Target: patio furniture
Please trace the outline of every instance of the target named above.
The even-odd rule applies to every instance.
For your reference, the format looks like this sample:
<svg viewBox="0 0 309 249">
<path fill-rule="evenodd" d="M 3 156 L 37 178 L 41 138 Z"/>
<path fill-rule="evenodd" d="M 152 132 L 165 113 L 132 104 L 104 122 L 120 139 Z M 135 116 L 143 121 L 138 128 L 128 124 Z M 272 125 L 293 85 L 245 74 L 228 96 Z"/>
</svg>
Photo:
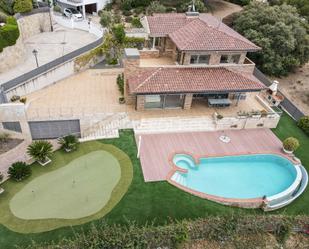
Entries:
<svg viewBox="0 0 309 249">
<path fill-rule="evenodd" d="M 225 98 L 219 99 L 209 98 L 208 101 L 208 106 L 211 107 L 229 107 L 231 105 L 231 101 L 229 99 Z"/>
</svg>

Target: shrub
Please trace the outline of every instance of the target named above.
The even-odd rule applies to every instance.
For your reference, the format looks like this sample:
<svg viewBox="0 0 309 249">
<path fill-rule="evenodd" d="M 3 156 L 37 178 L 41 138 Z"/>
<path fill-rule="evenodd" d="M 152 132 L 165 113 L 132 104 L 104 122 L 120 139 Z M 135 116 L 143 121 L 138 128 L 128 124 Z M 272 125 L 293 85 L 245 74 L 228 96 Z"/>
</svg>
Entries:
<svg viewBox="0 0 309 249">
<path fill-rule="evenodd" d="M 0 133 L 0 142 L 4 142 L 3 143 L 8 141 L 10 137 L 10 134 L 8 133 Z"/>
<path fill-rule="evenodd" d="M 133 7 L 132 8 L 133 1 L 131 0 L 123 0 L 121 6 L 122 10 L 127 11 L 131 10 Z"/>
<path fill-rule="evenodd" d="M 55 5 L 53 8 L 54 11 L 60 13 L 61 13 L 61 7 L 59 5 Z"/>
<path fill-rule="evenodd" d="M 165 13 L 166 11 L 166 7 L 164 5 L 160 4 L 161 3 L 157 1 L 153 1 L 147 9 L 147 14 L 150 15 L 154 13 Z"/>
<path fill-rule="evenodd" d="M 138 7 L 134 9 L 134 13 L 137 15 L 142 14 L 143 13 L 145 9 L 142 7 Z"/>
<path fill-rule="evenodd" d="M 14 17 L 7 17 L 6 20 L 6 25 L 0 28 L 0 52 L 2 52 L 3 48 L 14 45 L 19 36 L 19 32 L 18 25 Z"/>
<path fill-rule="evenodd" d="M 143 27 L 141 22 L 139 18 L 137 17 L 136 17 L 132 19 L 131 22 L 132 26 L 138 28 L 142 28 Z"/>
<path fill-rule="evenodd" d="M 0 13 L 2 9 L 5 13 L 6 13 L 10 15 L 13 15 L 14 13 L 13 7 L 14 3 L 14 0 L 0 0 Z"/>
<path fill-rule="evenodd" d="M 126 36 L 124 40 L 124 43 L 125 47 L 135 48 L 140 49 L 142 49 L 144 45 L 145 39 L 140 37 L 130 37 Z"/>
<path fill-rule="evenodd" d="M 10 177 L 11 178 L 16 181 L 20 181 L 31 175 L 31 170 L 30 166 L 29 166 L 24 162 L 16 162 L 11 165 L 12 166 L 8 169 L 8 173 Z"/>
<path fill-rule="evenodd" d="M 124 16 L 131 16 L 132 14 L 133 13 L 129 10 L 124 10 L 123 13 Z"/>
<path fill-rule="evenodd" d="M 33 159 L 42 163 L 46 162 L 48 159 L 52 154 L 52 145 L 50 142 L 41 140 L 34 141 L 34 142 L 28 146 L 27 151 L 28 155 L 30 155 Z"/>
<path fill-rule="evenodd" d="M 309 134 L 309 116 L 304 116 L 301 118 L 300 119 L 297 124 L 299 128 L 300 127 L 308 136 Z"/>
<path fill-rule="evenodd" d="M 121 75 L 120 73 L 117 77 L 117 83 L 118 89 L 122 96 L 124 95 L 124 77 L 123 72 Z"/>
<path fill-rule="evenodd" d="M 118 25 L 114 25 L 112 29 L 113 34 L 115 39 L 118 44 L 123 44 L 125 39 L 125 33 L 124 26 L 121 24 L 116 24 Z"/>
<path fill-rule="evenodd" d="M 295 151 L 299 146 L 299 142 L 296 138 L 292 137 L 290 137 L 288 138 L 283 141 L 283 145 L 284 149 L 288 150 L 289 151 Z"/>
<path fill-rule="evenodd" d="M 15 13 L 22 13 L 29 12 L 33 9 L 33 5 L 31 0 L 15 0 L 14 5 L 14 7 L 13 8 Z"/>
<path fill-rule="evenodd" d="M 62 137 L 58 139 L 58 142 L 61 146 L 61 148 L 68 152 L 71 151 L 75 150 L 77 149 L 77 145 L 79 142 L 77 137 L 73 135 L 69 135 Z"/>
<path fill-rule="evenodd" d="M 113 2 L 110 2 L 106 4 L 104 8 L 104 10 L 109 11 L 111 11 L 113 6 Z"/>
<path fill-rule="evenodd" d="M 103 27 L 110 28 L 112 21 L 112 16 L 110 12 L 109 11 L 105 11 L 105 10 L 101 12 L 100 19 L 100 23 Z"/>
</svg>

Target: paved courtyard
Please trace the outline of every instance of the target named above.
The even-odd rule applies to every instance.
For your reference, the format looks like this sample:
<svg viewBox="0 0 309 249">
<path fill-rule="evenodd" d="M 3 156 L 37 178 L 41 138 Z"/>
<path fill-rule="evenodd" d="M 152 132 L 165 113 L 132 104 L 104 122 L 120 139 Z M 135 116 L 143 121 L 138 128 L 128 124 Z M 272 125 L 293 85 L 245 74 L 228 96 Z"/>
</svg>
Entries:
<svg viewBox="0 0 309 249">
<path fill-rule="evenodd" d="M 126 109 L 126 105 L 119 104 L 118 99 L 120 96 L 116 82 L 117 75 L 121 73 L 123 69 L 89 69 L 89 70 L 82 72 L 58 82 L 55 84 L 48 87 L 32 93 L 26 96 L 28 105 L 27 114 L 29 119 L 33 119 L 56 118 L 60 116 L 87 115 L 91 115 L 97 113 L 109 113 L 124 112 Z"/>
<path fill-rule="evenodd" d="M 180 133 L 158 134 L 151 134 L 141 135 L 141 141 L 140 158 L 145 182 L 154 181 L 160 181 L 165 180 L 171 169 L 171 165 L 169 161 L 176 153 L 189 153 L 193 155 L 197 158 L 207 156 L 207 157 L 249 154 L 277 154 L 285 156 L 282 151 L 282 143 L 270 129 L 247 129 L 245 130 L 233 130 L 210 132 L 196 132 Z M 218 138 L 224 134 L 231 138 L 231 143 L 224 143 Z M 139 138 L 139 134 L 136 134 L 137 145 Z"/>
<path fill-rule="evenodd" d="M 54 32 L 45 32 L 31 37 L 25 41 L 26 55 L 23 61 L 15 67 L 8 71 L 0 74 L 0 84 L 7 82 L 7 81 L 34 69 L 36 68 L 36 63 L 35 58 L 32 52 L 35 48 L 38 52 L 38 60 L 39 66 L 43 65 L 57 58 L 69 53 L 90 43 L 98 39 L 96 36 L 85 31 L 69 29 L 61 26 L 57 24 Z"/>
</svg>

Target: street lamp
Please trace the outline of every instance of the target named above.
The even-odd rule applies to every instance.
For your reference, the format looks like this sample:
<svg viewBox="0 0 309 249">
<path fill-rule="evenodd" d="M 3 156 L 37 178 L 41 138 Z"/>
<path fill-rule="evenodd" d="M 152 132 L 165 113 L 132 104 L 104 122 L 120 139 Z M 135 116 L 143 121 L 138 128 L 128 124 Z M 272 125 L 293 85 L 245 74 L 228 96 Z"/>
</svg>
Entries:
<svg viewBox="0 0 309 249">
<path fill-rule="evenodd" d="M 38 52 L 35 48 L 32 52 L 35 58 L 37 67 L 39 67 L 37 55 L 38 55 Z"/>
</svg>

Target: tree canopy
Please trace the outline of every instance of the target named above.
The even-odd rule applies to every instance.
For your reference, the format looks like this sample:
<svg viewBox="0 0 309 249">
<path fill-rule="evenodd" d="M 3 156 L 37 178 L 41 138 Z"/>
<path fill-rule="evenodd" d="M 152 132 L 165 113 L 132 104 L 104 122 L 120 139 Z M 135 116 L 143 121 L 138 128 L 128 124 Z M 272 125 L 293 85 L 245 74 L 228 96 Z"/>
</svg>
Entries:
<svg viewBox="0 0 309 249">
<path fill-rule="evenodd" d="M 233 23 L 235 29 L 257 45 L 261 47 L 262 51 L 250 54 L 249 56 L 263 72 L 269 75 L 282 76 L 287 74 L 297 67 L 306 63 L 309 59 L 309 46 L 308 23 L 298 15 L 296 8 L 285 4 L 281 5 L 271 6 L 261 3 L 252 3 L 244 8 L 242 12 L 238 13 Z"/>
</svg>

